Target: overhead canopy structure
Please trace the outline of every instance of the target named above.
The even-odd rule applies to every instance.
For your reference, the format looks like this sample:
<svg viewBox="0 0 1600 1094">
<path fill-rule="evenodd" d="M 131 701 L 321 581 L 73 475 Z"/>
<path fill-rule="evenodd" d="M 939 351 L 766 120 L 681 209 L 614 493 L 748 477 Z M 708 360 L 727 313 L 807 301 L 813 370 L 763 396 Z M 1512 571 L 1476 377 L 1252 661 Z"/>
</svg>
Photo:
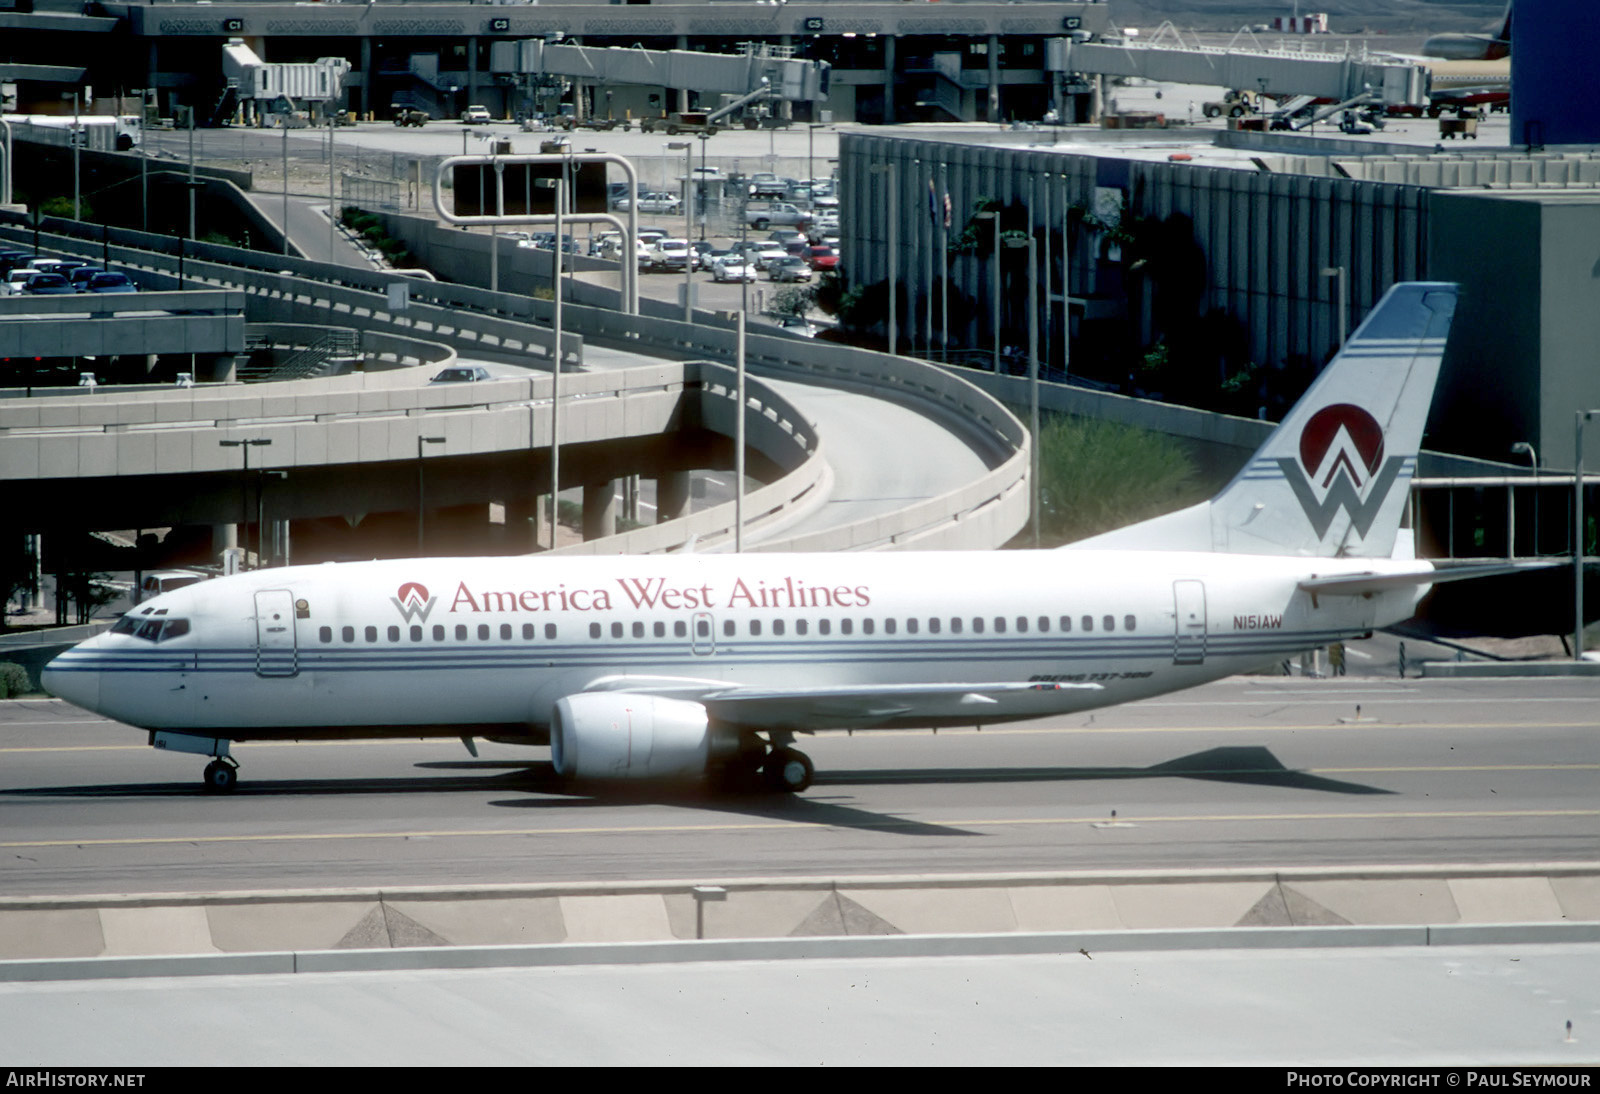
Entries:
<svg viewBox="0 0 1600 1094">
<path fill-rule="evenodd" d="M 492 43 L 490 68 L 495 74 L 580 77 L 602 83 L 647 85 L 668 88 L 693 88 L 703 93 L 749 94 L 766 85 L 774 98 L 790 101 L 826 101 L 831 69 L 827 62 L 786 57 L 773 53 L 720 54 L 683 50 L 654 50 L 553 44 L 539 39 Z"/>
</svg>

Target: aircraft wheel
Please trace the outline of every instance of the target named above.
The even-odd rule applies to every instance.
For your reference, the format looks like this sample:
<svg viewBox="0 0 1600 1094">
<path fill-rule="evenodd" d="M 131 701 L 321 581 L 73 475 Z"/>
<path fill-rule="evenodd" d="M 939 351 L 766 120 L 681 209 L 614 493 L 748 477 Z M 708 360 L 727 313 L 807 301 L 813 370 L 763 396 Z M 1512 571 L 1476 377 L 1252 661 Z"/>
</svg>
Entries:
<svg viewBox="0 0 1600 1094">
<path fill-rule="evenodd" d="M 782 748 L 773 751 L 766 759 L 764 770 L 769 786 L 775 790 L 788 793 L 801 793 L 812 785 L 814 777 L 814 765 L 804 753 L 791 748 Z"/>
<path fill-rule="evenodd" d="M 205 768 L 203 780 L 208 791 L 219 793 L 231 792 L 237 786 L 237 768 L 221 760 L 214 760 Z"/>
</svg>

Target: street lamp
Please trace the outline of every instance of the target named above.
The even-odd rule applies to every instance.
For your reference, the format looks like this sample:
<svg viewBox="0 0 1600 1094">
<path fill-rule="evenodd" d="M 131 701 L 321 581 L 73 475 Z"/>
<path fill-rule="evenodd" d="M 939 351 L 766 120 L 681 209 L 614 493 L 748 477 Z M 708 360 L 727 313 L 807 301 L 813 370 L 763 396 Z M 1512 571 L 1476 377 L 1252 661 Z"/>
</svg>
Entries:
<svg viewBox="0 0 1600 1094">
<path fill-rule="evenodd" d="M 1336 277 L 1338 282 L 1337 291 L 1337 306 L 1338 346 L 1341 350 L 1346 342 L 1347 320 L 1347 291 L 1346 268 L 1342 266 L 1321 268 L 1320 274 L 1323 278 Z"/>
<path fill-rule="evenodd" d="M 1015 248 L 1026 247 L 1028 259 L 1027 281 L 1028 289 L 1028 345 L 1030 388 L 1031 474 L 1032 484 L 1032 533 L 1035 548 L 1040 545 L 1040 434 L 1037 287 L 1037 239 L 1031 232 L 1025 240 L 1015 237 L 1007 239 L 1007 246 Z"/>
<path fill-rule="evenodd" d="M 244 529 L 244 545 L 247 565 L 249 553 L 249 531 L 250 527 L 248 507 L 248 455 L 251 447 L 266 446 L 273 444 L 271 438 L 256 438 L 236 440 L 219 440 L 219 445 L 223 447 L 238 447 L 242 449 L 243 457 L 243 469 L 241 481 L 241 523 Z"/>
<path fill-rule="evenodd" d="M 992 209 L 975 213 L 972 219 L 991 221 L 993 226 L 992 324 L 993 328 L 993 371 L 998 375 L 1001 371 L 1001 272 L 1000 253 L 1001 249 L 1000 226 L 1000 218 L 998 210 Z"/>
<path fill-rule="evenodd" d="M 447 438 L 441 436 L 428 436 L 418 435 L 417 442 L 418 474 L 417 487 L 418 512 L 417 519 L 417 555 L 421 558 L 424 554 L 424 531 L 425 509 L 424 476 L 424 444 L 444 444 Z"/>
<path fill-rule="evenodd" d="M 896 355 L 897 337 L 897 290 L 898 206 L 896 181 L 893 161 L 868 167 L 871 174 L 886 174 L 888 183 L 887 208 L 888 226 L 888 351 L 890 355 Z"/>
<path fill-rule="evenodd" d="M 551 448 L 551 489 L 549 519 L 550 529 L 550 547 L 553 551 L 557 545 L 557 520 L 560 484 L 559 451 L 559 408 L 562 355 L 563 323 L 561 282 L 563 261 L 563 232 L 562 215 L 566 197 L 565 172 L 555 178 L 535 180 L 535 186 L 554 190 L 554 223 L 556 242 L 553 259 L 553 337 L 550 444 Z"/>
<path fill-rule="evenodd" d="M 693 211 L 691 197 L 692 158 L 693 142 L 670 142 L 666 146 L 669 151 L 685 151 L 685 173 L 682 187 L 685 218 L 685 274 L 684 297 L 684 322 L 693 323 L 692 307 L 693 303 L 692 269 L 693 265 L 692 257 L 696 253 L 692 250 L 693 228 Z"/>
<path fill-rule="evenodd" d="M 1573 534 L 1574 578 L 1574 604 L 1575 608 L 1573 654 L 1575 660 L 1582 660 L 1584 649 L 1584 563 L 1585 551 L 1583 441 L 1585 424 L 1600 413 L 1600 408 L 1575 412 L 1574 530 Z"/>
</svg>

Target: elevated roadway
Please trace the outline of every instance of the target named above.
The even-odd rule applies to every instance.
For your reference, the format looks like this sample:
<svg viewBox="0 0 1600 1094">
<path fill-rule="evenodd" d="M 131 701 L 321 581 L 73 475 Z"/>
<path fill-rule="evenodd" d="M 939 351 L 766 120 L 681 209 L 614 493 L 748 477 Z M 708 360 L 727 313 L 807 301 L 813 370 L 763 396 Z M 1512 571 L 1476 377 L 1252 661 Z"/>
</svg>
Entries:
<svg viewBox="0 0 1600 1094">
<path fill-rule="evenodd" d="M 999 545 L 1026 520 L 1026 435 L 1014 418 L 987 395 L 918 361 L 755 334 L 747 353 L 754 369 L 786 378 L 786 395 L 757 387 L 747 414 L 754 438 L 768 437 L 786 451 L 756 451 L 769 467 L 808 475 L 776 487 L 782 498 L 757 499 L 753 510 L 787 531 L 762 542 L 765 549 Z M 405 311 L 391 311 L 386 291 L 395 276 L 201 244 L 182 261 L 186 283 L 243 291 L 248 315 L 257 321 L 356 326 L 370 339 L 433 344 L 464 356 L 489 354 L 549 367 L 554 351 L 549 302 L 405 278 L 411 297 Z M 217 396 L 204 392 L 137 396 L 133 403 L 173 405 L 164 450 L 168 463 L 159 469 L 111 456 L 113 475 L 221 471 L 221 450 L 199 438 L 177 441 L 180 418 L 215 436 L 245 428 L 294 433 L 296 440 L 258 452 L 265 468 L 297 466 L 299 453 L 313 453 L 312 462 L 331 462 L 330 454 L 390 466 L 389 502 L 414 495 L 416 445 L 429 410 L 448 411 L 461 393 L 413 392 L 401 397 L 406 381 L 344 380 L 342 388 L 377 386 L 385 393 L 341 402 L 339 412 L 320 417 L 313 406 L 326 386 L 229 388 L 221 410 L 205 409 Z M 578 433 L 563 432 L 563 442 L 590 442 L 590 466 L 576 460 L 562 485 L 591 484 L 663 465 L 661 445 L 607 461 L 605 440 L 654 436 L 673 421 L 674 410 L 652 411 L 625 428 L 625 416 L 607 416 L 588 401 L 603 388 L 615 393 L 663 384 L 666 366 L 680 392 L 702 381 L 686 361 L 732 359 L 735 339 L 727 328 L 624 316 L 600 308 L 570 306 L 562 350 L 567 370 L 585 366 L 585 331 L 602 333 L 612 346 L 594 355 L 612 370 L 578 375 L 564 387 L 563 400 L 578 408 Z M 102 463 L 130 439 L 107 435 L 149 421 L 150 410 L 133 410 L 126 424 L 98 413 L 75 440 L 70 433 L 74 395 L 68 395 L 49 445 L 60 454 L 73 444 L 88 447 L 44 464 L 43 407 L 13 404 L 0 445 L 31 446 L 39 455 L 7 461 L 19 477 L 44 480 Z M 535 405 L 549 390 L 531 375 L 513 391 L 500 381 L 452 412 L 495 415 L 499 425 L 463 423 L 459 435 L 474 439 L 430 454 L 433 459 L 548 447 Z M 731 504 L 664 526 L 642 529 L 586 550 L 665 550 L 695 538 L 711 545 L 731 534 Z M 178 257 L 124 245 L 113 247 L 113 261 L 139 270 L 143 283 L 177 286 Z M 689 423 L 730 437 L 733 417 L 697 412 Z M 104 244 L 54 237 L 48 243 L 62 253 L 104 249 Z M 381 438 L 378 444 L 327 445 L 342 429 L 348 437 Z M 819 459 L 828 432 L 839 438 L 839 456 Z M 530 499 L 546 482 L 532 469 L 523 488 Z M 310 417 L 297 423 L 273 420 L 283 413 Z M 731 385 L 718 380 L 719 399 L 727 400 Z M 639 394 L 662 408 L 672 401 Z M 885 425 L 900 437 L 885 444 Z M 371 419 L 355 428 L 349 414 Z M 793 457 L 798 437 L 806 457 Z"/>
</svg>

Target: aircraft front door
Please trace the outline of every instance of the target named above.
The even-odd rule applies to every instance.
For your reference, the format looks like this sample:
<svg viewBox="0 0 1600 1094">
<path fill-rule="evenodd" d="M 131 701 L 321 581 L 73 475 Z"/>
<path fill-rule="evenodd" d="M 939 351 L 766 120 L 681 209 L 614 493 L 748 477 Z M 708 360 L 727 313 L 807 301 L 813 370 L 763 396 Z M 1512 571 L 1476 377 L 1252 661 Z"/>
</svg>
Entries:
<svg viewBox="0 0 1600 1094">
<path fill-rule="evenodd" d="M 714 617 L 709 613 L 697 611 L 690 620 L 692 651 L 695 656 L 709 656 L 715 653 Z"/>
<path fill-rule="evenodd" d="M 1205 661 L 1207 632 L 1205 591 L 1203 582 L 1198 580 L 1179 580 L 1174 582 L 1175 609 L 1175 634 L 1174 663 L 1180 665 L 1201 664 Z"/>
<path fill-rule="evenodd" d="M 256 674 L 265 677 L 282 677 L 295 676 L 298 672 L 294 606 L 292 593 L 287 590 L 266 590 L 255 593 L 257 642 Z"/>
</svg>

